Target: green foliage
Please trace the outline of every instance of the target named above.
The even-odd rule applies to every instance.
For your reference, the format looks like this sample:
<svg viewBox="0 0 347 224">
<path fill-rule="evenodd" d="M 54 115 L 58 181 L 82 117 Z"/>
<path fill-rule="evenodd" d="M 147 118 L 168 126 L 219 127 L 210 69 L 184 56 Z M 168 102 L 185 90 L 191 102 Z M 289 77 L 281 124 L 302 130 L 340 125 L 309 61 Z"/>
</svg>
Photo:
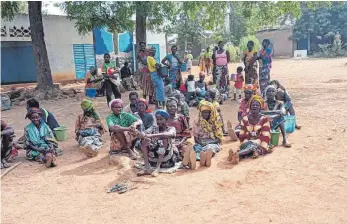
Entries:
<svg viewBox="0 0 347 224">
<path fill-rule="evenodd" d="M 20 9 L 21 2 L 13 1 L 1 1 L 1 18 L 12 21 L 16 13 L 17 13 L 21 10 Z"/>
<path fill-rule="evenodd" d="M 257 51 L 259 51 L 261 47 L 261 43 L 260 42 L 256 37 L 257 36 L 251 35 L 250 35 L 243 37 L 240 39 L 240 43 L 239 46 L 240 50 L 242 53 L 246 51 L 247 49 L 247 45 L 248 41 L 252 40 L 254 43 L 254 49 Z"/>
<path fill-rule="evenodd" d="M 293 36 L 296 40 L 309 38 L 311 44 L 310 48 L 311 52 L 328 52 L 330 47 L 331 49 L 333 43 L 335 34 L 339 32 L 341 36 L 341 40 L 344 42 L 347 42 L 347 2 L 332 2 L 330 7 L 326 7 L 319 5 L 314 8 L 303 7 L 302 12 L 302 17 L 297 21 L 293 30 Z"/>
<path fill-rule="evenodd" d="M 96 2 L 88 1 L 77 1 L 73 2 L 65 2 L 60 4 L 60 7 L 66 12 L 69 19 L 75 21 L 75 25 L 77 29 L 80 34 L 85 34 L 91 31 L 95 27 L 107 27 L 112 32 L 122 32 L 126 30 L 133 30 L 133 22 L 131 21 L 131 17 L 133 14 L 133 6 L 131 2 L 111 1 L 94 1 Z"/>
<path fill-rule="evenodd" d="M 240 62 L 241 58 L 241 54 L 242 55 L 239 47 L 235 46 L 231 44 L 225 46 L 226 50 L 229 52 L 230 56 L 230 60 L 233 62 Z"/>
</svg>

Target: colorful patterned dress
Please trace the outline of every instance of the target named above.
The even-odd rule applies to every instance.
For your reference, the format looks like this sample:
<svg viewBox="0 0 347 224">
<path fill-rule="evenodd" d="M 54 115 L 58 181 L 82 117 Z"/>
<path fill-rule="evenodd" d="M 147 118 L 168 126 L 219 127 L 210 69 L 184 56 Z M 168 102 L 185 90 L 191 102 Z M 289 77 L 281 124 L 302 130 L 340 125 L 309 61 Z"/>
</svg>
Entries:
<svg viewBox="0 0 347 224">
<path fill-rule="evenodd" d="M 170 138 L 166 139 L 152 138 L 148 146 L 148 156 L 149 162 L 152 167 L 156 167 L 159 155 L 164 155 L 160 168 L 169 168 L 174 166 L 177 161 L 178 163 L 177 154 L 177 150 L 174 141 L 176 135 L 176 131 L 174 127 L 167 127 L 167 129 L 162 131 L 163 132 L 169 132 L 170 136 Z M 152 126 L 152 127 L 148 129 L 143 133 L 148 134 L 156 134 L 161 133 L 158 126 Z"/>
<path fill-rule="evenodd" d="M 253 125 L 249 122 L 248 116 L 244 116 L 241 121 L 241 130 L 239 136 L 240 144 L 241 142 L 239 155 L 240 157 L 245 156 L 252 154 L 262 155 L 267 153 L 269 148 L 269 144 L 271 139 L 270 130 L 270 122 L 268 116 L 262 116 L 259 120 L 257 124 Z"/>
<path fill-rule="evenodd" d="M 270 73 L 272 65 L 272 50 L 270 48 L 264 49 L 263 49 L 259 51 L 260 62 L 260 67 L 259 71 L 260 77 L 259 76 L 260 87 L 261 93 L 262 93 L 264 97 L 264 93 L 265 89 L 269 84 L 270 78 Z"/>
<path fill-rule="evenodd" d="M 118 115 L 114 115 L 116 114 L 112 113 L 106 118 L 106 122 L 109 129 L 110 127 L 111 126 L 118 125 L 122 127 L 129 127 L 135 122 L 139 119 L 128 113 L 122 112 Z M 121 152 L 121 149 L 122 150 L 120 141 L 114 133 L 111 133 L 111 135 L 110 150 L 114 152 Z M 128 144 L 132 143 L 133 141 L 137 139 L 139 135 L 139 131 L 132 131 L 134 132 L 129 131 L 125 131 L 124 133 L 123 131 L 126 140 Z"/>
<path fill-rule="evenodd" d="M 257 62 L 254 62 L 252 66 L 250 67 L 248 67 L 253 58 L 254 58 L 254 54 L 257 54 L 257 51 L 253 49 L 252 51 L 248 51 L 248 48 L 245 52 L 245 66 L 249 68 L 247 72 L 245 72 L 245 84 L 258 84 L 258 79 Z"/>
<path fill-rule="evenodd" d="M 140 74 L 141 80 L 142 78 L 142 83 L 143 95 L 146 96 L 150 96 L 150 97 L 154 96 L 154 92 L 153 85 L 150 72 L 147 66 L 141 63 L 143 62 L 139 61 L 138 64 L 138 70 Z M 141 60 L 147 61 L 147 55 L 146 51 L 140 51 L 138 55 L 138 57 L 140 57 L 143 59 Z"/>
<path fill-rule="evenodd" d="M 190 133 L 188 124 L 185 116 L 181 114 L 176 113 L 174 118 L 169 118 L 166 125 L 174 127 L 176 130 L 176 135 L 174 143 L 176 145 L 180 143 L 184 137 L 190 138 L 191 137 L 191 133 Z M 182 153 L 182 148 L 178 148 L 178 150 Z"/>
</svg>

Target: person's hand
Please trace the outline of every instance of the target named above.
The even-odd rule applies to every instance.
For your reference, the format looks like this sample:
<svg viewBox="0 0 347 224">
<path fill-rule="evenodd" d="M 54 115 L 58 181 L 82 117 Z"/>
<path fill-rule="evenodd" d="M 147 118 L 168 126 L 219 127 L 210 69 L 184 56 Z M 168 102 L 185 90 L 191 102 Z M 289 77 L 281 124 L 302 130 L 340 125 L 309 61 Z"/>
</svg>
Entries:
<svg viewBox="0 0 347 224">
<path fill-rule="evenodd" d="M 119 131 L 123 128 L 122 127 L 118 125 L 115 125 L 111 127 L 110 130 L 110 131 L 115 132 L 121 132 Z"/>
</svg>

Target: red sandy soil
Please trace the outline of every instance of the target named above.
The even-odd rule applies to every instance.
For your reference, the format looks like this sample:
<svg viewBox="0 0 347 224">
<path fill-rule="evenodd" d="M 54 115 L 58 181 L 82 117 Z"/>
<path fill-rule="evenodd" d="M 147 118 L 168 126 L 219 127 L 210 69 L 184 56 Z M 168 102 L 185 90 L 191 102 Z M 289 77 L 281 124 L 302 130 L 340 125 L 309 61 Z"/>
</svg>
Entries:
<svg viewBox="0 0 347 224">
<path fill-rule="evenodd" d="M 254 160 L 248 159 L 235 166 L 226 161 L 229 148 L 237 148 L 238 143 L 231 143 L 226 139 L 222 150 L 213 160 L 210 168 L 198 168 L 193 171 L 180 171 L 175 174 L 163 174 L 156 178 L 148 177 L 136 178 L 136 171 L 127 157 L 120 158 L 117 165 L 110 164 L 108 155 L 109 137 L 104 135 L 106 144 L 97 157 L 89 159 L 79 152 L 73 133 L 74 122 L 81 110 L 79 104 L 81 99 L 71 99 L 52 102 L 44 102 L 42 106 L 54 113 L 60 123 L 69 127 L 69 139 L 60 144 L 65 154 L 58 158 L 59 165 L 55 168 L 47 169 L 41 164 L 26 161 L 22 151 L 16 161 L 24 162 L 2 178 L 1 200 L 2 222 L 7 224 L 30 223 L 144 223 L 234 223 L 347 223 L 347 133 L 347 73 L 346 58 L 341 59 L 277 60 L 273 62 L 273 78 L 280 80 L 292 96 L 299 122 L 303 129 L 290 135 L 289 139 L 293 146 L 290 150 L 279 146 L 272 154 Z M 2 113 L 2 118 L 13 126 L 18 137 L 22 135 L 24 126 L 30 121 L 24 120 L 25 107 L 21 106 Z M 133 180 L 138 188 L 121 195 L 115 193 L 107 194 L 106 190 L 114 184 L 125 180 Z M 228 101 L 221 107 L 224 118 L 236 123 L 237 103 Z M 97 109 L 105 119 L 108 112 L 105 98 L 97 98 Z M 195 108 L 191 108 L 191 117 L 196 119 L 197 113 Z M 237 64 L 232 64 L 231 69 L 235 72 Z"/>
</svg>

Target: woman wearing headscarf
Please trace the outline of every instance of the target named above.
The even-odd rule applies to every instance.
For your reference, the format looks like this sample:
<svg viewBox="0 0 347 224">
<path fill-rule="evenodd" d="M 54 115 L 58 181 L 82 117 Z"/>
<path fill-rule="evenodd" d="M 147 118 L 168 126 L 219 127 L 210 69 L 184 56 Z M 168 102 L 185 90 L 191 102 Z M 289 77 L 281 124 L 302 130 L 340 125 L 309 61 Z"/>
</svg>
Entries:
<svg viewBox="0 0 347 224">
<path fill-rule="evenodd" d="M 174 127 L 170 127 L 167 122 L 169 118 L 169 114 L 164 110 L 157 110 L 155 113 L 156 121 L 157 125 L 155 125 L 148 129 L 144 133 L 144 138 L 141 142 L 141 151 L 142 149 L 145 165 L 145 170 L 141 171 L 137 174 L 138 176 L 147 175 L 158 176 L 160 168 L 168 168 L 173 167 L 178 160 L 175 146 L 174 141 L 176 135 L 176 131 Z M 151 167 L 155 167 L 154 171 L 152 171 Z"/>
<path fill-rule="evenodd" d="M 156 61 L 154 57 L 156 53 L 156 51 L 154 47 L 151 47 L 149 51 L 149 55 L 147 58 L 147 64 L 148 68 L 151 73 L 151 75 L 153 86 L 155 90 L 155 97 L 156 103 L 157 108 L 162 107 L 164 106 L 165 98 L 165 94 L 164 83 L 163 78 L 162 78 L 160 73 L 158 73 L 158 68 L 159 70 L 160 66 Z"/>
<path fill-rule="evenodd" d="M 54 137 L 52 131 L 49 127 L 41 118 L 41 110 L 38 108 L 31 108 L 28 112 L 28 117 L 31 121 L 31 123 L 25 127 L 24 132 L 24 148 L 26 151 L 26 157 L 28 160 L 32 160 L 40 162 L 45 164 L 47 168 L 56 166 L 56 156 L 62 153 L 62 151 L 58 149 L 58 144 Z"/>
<path fill-rule="evenodd" d="M 131 114 L 122 112 L 123 105 L 123 101 L 120 99 L 115 99 L 110 102 L 109 106 L 112 112 L 107 118 L 106 120 L 109 131 L 111 135 L 110 150 L 110 155 L 117 154 L 122 152 L 129 153 L 130 159 L 137 160 L 136 155 L 133 149 L 137 140 L 139 137 L 139 132 L 137 128 L 142 125 L 142 121 Z"/>
<path fill-rule="evenodd" d="M 221 149 L 220 145 L 223 139 L 223 133 L 222 128 L 223 124 L 218 112 L 216 110 L 214 106 L 211 102 L 205 101 L 201 101 L 198 108 L 199 112 L 198 118 L 194 121 L 193 128 L 193 132 L 195 143 L 193 147 L 196 154 L 196 159 L 200 161 L 200 165 L 210 167 L 211 165 L 211 160 L 214 154 L 218 153 Z"/>
<path fill-rule="evenodd" d="M 276 100 L 277 91 L 275 86 L 271 85 L 268 85 L 265 90 L 266 98 L 264 110 L 264 114 L 268 115 L 271 119 L 271 130 L 275 130 L 278 128 L 280 128 L 282 134 L 283 140 L 283 144 L 286 148 L 290 148 L 292 146 L 291 145 L 288 141 L 286 133 L 285 122 L 284 116 L 286 115 L 286 111 L 283 102 Z"/>
<path fill-rule="evenodd" d="M 101 121 L 99 114 L 95 110 L 93 103 L 89 100 L 82 100 L 81 106 L 83 113 L 79 115 L 75 123 L 75 128 L 76 140 L 78 141 L 81 151 L 85 153 L 88 157 L 92 157 L 96 156 L 99 150 L 103 144 L 101 135 L 106 131 Z"/>
<path fill-rule="evenodd" d="M 148 49 L 146 49 L 146 43 L 143 41 L 142 41 L 138 44 L 140 44 L 140 49 L 137 55 L 138 67 L 138 71 L 140 72 L 140 76 L 142 80 L 143 97 L 145 100 L 148 95 L 149 97 L 149 103 L 154 103 L 153 97 L 154 95 L 154 91 L 151 76 L 150 72 L 147 66 L 147 63 Z"/>
<path fill-rule="evenodd" d="M 255 93 L 257 88 L 257 87 L 252 84 L 248 84 L 243 87 L 244 89 L 244 99 L 243 97 L 240 101 L 238 115 L 238 121 L 241 122 L 242 118 L 242 117 L 246 116 L 249 111 L 248 104 L 249 101 Z"/>
<path fill-rule="evenodd" d="M 178 113 L 178 102 L 176 98 L 172 97 L 173 98 L 168 98 L 166 105 L 167 110 L 169 114 L 169 118 L 167 122 L 168 126 L 173 126 L 176 130 L 175 145 L 179 151 L 181 157 L 183 158 L 183 155 L 185 151 L 186 151 L 188 146 L 187 146 L 186 142 L 191 136 L 188 123 L 185 116 L 181 114 Z"/>
<path fill-rule="evenodd" d="M 137 100 L 137 111 L 139 111 L 135 113 L 134 116 L 142 120 L 141 131 L 144 131 L 155 125 L 155 119 L 153 115 L 151 110 L 149 108 L 148 102 L 144 99 L 142 98 Z"/>
<path fill-rule="evenodd" d="M 261 112 L 265 105 L 263 100 L 259 95 L 254 95 L 248 102 L 249 113 L 241 119 L 241 130 L 239 135 L 240 145 L 239 150 L 235 151 L 231 149 L 229 152 L 228 160 L 236 165 L 239 161 L 239 158 L 248 156 L 253 154 L 253 158 L 257 158 L 259 155 L 263 155 L 270 152 L 269 148 L 270 138 L 271 140 L 270 131 L 270 122 L 268 117 L 261 114 Z"/>
</svg>

